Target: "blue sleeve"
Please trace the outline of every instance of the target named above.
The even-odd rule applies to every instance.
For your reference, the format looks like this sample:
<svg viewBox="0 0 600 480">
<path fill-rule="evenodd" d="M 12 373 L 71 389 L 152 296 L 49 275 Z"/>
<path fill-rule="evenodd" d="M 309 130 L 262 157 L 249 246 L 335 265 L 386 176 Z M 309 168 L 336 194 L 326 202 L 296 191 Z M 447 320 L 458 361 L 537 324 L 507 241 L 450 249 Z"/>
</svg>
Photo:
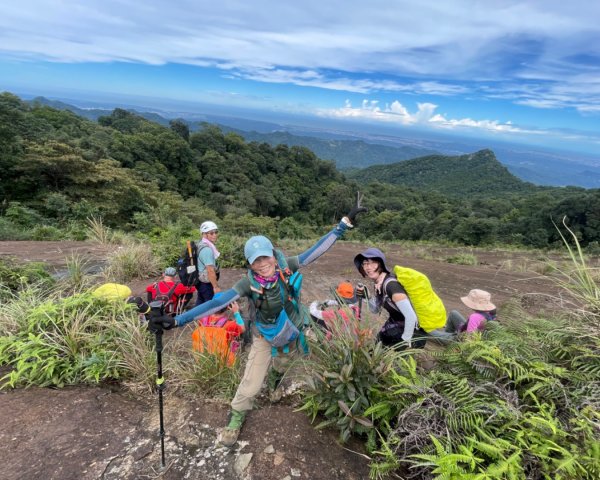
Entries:
<svg viewBox="0 0 600 480">
<path fill-rule="evenodd" d="M 347 224 L 340 220 L 340 223 L 332 230 L 317 241 L 314 245 L 304 252 L 298 255 L 299 266 L 302 267 L 307 265 L 313 262 L 331 248 L 338 239 L 342 237 L 344 233 L 348 228 Z"/>
<path fill-rule="evenodd" d="M 215 265 L 215 261 L 214 254 L 210 247 L 209 248 L 208 246 L 201 249 L 198 255 L 198 258 L 199 264 L 206 266 L 213 266 Z"/>
<path fill-rule="evenodd" d="M 234 289 L 230 289 L 222 293 L 218 300 L 213 299 L 189 310 L 175 317 L 176 326 L 182 326 L 192 321 L 197 318 L 213 314 L 223 309 L 232 302 L 237 300 L 240 296 Z"/>
<path fill-rule="evenodd" d="M 235 323 L 240 326 L 245 327 L 245 324 L 243 318 L 239 312 L 235 312 L 233 316 L 234 316 Z"/>
</svg>

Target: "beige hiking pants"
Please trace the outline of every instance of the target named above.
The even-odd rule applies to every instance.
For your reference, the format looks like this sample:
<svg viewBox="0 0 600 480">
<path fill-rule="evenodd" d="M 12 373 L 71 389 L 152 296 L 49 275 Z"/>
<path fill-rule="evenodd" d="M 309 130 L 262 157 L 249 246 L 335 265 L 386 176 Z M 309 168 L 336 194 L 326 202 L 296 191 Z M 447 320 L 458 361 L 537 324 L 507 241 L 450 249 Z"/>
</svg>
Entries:
<svg viewBox="0 0 600 480">
<path fill-rule="evenodd" d="M 273 360 L 273 367 L 279 372 L 284 373 L 288 365 L 293 359 L 299 357 L 296 342 L 290 345 L 288 354 L 278 351 L 277 356 L 273 357 L 271 345 L 262 337 L 258 336 L 254 336 L 245 369 L 243 377 L 238 387 L 234 398 L 231 403 L 232 409 L 239 411 L 247 411 L 252 409 L 255 397 L 259 394 L 271 363 Z"/>
</svg>

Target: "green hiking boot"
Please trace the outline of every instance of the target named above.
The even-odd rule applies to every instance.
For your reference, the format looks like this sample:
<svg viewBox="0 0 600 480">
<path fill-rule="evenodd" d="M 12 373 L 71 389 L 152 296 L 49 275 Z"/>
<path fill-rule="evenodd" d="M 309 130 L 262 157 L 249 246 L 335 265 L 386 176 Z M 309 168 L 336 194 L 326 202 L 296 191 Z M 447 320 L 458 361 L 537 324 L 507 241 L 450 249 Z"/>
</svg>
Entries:
<svg viewBox="0 0 600 480">
<path fill-rule="evenodd" d="M 221 432 L 218 441 L 221 445 L 228 447 L 233 446 L 236 442 L 238 438 L 240 431 L 245 419 L 246 413 L 245 411 L 241 412 L 242 411 L 232 410 L 230 414 L 230 419 L 228 425 Z"/>
<path fill-rule="evenodd" d="M 269 391 L 269 398 L 271 403 L 276 403 L 280 401 L 283 396 L 284 391 L 281 383 L 285 375 L 273 369 L 272 368 L 269 372 L 267 380 L 267 384 Z"/>
</svg>

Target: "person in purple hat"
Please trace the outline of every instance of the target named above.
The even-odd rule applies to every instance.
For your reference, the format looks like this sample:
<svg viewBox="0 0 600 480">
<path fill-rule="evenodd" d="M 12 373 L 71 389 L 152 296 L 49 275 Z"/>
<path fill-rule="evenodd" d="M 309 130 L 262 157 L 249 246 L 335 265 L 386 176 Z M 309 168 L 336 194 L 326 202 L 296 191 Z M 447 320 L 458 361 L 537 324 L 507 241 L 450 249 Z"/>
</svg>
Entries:
<svg viewBox="0 0 600 480">
<path fill-rule="evenodd" d="M 383 308 L 388 312 L 389 317 L 378 333 L 378 338 L 383 345 L 393 347 L 397 349 L 410 348 L 423 348 L 426 342 L 426 332 L 418 327 L 417 316 L 412 304 L 403 286 L 399 283 L 386 264 L 385 254 L 381 250 L 372 247 L 358 254 L 354 259 L 354 264 L 362 276 L 373 281 L 375 296 L 369 300 L 369 308 L 373 313 L 377 313 Z M 366 295 L 366 291 L 356 291 L 360 295 Z"/>
</svg>

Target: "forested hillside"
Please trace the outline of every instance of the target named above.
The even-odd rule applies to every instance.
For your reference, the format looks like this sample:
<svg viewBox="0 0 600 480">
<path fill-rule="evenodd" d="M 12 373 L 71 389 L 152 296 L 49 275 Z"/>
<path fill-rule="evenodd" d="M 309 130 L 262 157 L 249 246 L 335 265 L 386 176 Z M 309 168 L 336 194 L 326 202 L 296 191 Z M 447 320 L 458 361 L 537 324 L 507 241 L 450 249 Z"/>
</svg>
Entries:
<svg viewBox="0 0 600 480">
<path fill-rule="evenodd" d="M 433 155 L 387 165 L 375 165 L 347 174 L 361 183 L 376 181 L 412 187 L 422 190 L 434 191 L 451 196 L 463 197 L 473 195 L 491 197 L 509 193 L 530 193 L 537 190 L 534 185 L 523 181 L 513 175 L 496 158 L 493 152 L 489 150 L 483 150 L 472 154 L 452 157 L 451 156 Z"/>
<path fill-rule="evenodd" d="M 384 165 L 434 153 L 436 153 L 429 149 L 408 146 L 394 147 L 376 144 L 369 144 L 361 140 L 346 140 L 324 139 L 312 137 L 294 135 L 288 132 L 279 132 L 265 133 L 236 131 L 248 141 L 265 142 L 273 146 L 281 144 L 304 146 L 312 151 L 321 158 L 335 161 L 336 166 L 339 170 L 354 167 L 362 167 L 372 165 Z"/>
<path fill-rule="evenodd" d="M 185 123 L 175 119 L 166 127 L 119 108 L 95 122 L 42 104 L 28 104 L 8 92 L 0 95 L 0 239 L 42 238 L 47 239 L 80 238 L 87 218 L 102 217 L 107 225 L 126 230 L 147 231 L 180 222 L 193 226 L 209 217 L 235 225 L 238 233 L 264 232 L 265 225 L 277 225 L 272 235 L 301 237 L 313 235 L 341 217 L 352 204 L 356 190 L 361 188 L 370 211 L 353 235 L 371 239 L 409 239 L 446 240 L 472 245 L 500 243 L 547 247 L 561 242 L 553 222 L 559 222 L 565 216 L 585 247 L 599 249 L 600 236 L 600 191 L 577 188 L 539 188 L 513 178 L 489 151 L 462 157 L 427 157 L 391 166 L 381 166 L 361 171 L 351 180 L 337 170 L 332 162 L 320 160 L 313 152 L 304 147 L 248 142 L 235 133 L 224 133 L 212 124 L 193 134 Z"/>
</svg>

